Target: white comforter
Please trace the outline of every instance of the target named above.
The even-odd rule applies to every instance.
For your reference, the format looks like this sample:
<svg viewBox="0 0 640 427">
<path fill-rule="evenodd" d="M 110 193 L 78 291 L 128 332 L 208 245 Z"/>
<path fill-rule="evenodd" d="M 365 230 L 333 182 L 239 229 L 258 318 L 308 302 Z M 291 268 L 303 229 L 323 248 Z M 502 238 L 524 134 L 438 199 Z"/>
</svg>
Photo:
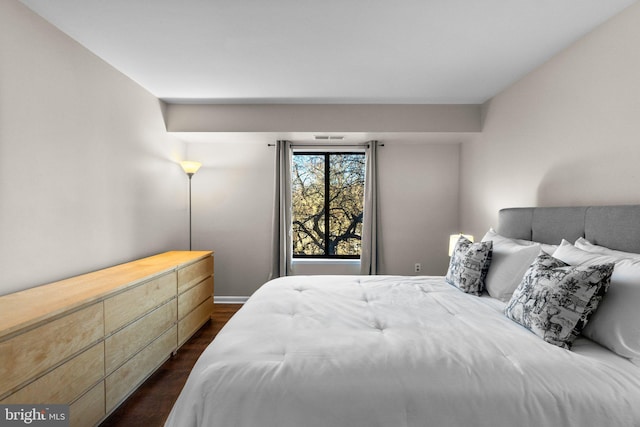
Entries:
<svg viewBox="0 0 640 427">
<path fill-rule="evenodd" d="M 347 276 L 295 276 L 270 281 L 258 290 L 217 336 L 198 361 L 168 419 L 166 426 L 346 427 L 463 426 L 640 426 L 640 368 L 581 337 L 570 351 L 550 345 L 505 317 L 497 300 L 469 296 L 446 284 L 442 277 Z"/>
</svg>

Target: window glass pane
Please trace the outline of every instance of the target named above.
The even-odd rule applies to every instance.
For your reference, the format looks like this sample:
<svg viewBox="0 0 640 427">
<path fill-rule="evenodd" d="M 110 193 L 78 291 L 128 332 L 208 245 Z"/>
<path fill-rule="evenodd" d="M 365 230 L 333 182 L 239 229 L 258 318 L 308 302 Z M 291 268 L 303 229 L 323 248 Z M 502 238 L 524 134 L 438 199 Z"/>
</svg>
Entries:
<svg viewBox="0 0 640 427">
<path fill-rule="evenodd" d="M 359 256 L 361 251 L 361 243 L 364 195 L 364 174 L 365 166 L 363 154 L 331 154 L 330 159 L 329 219 L 329 237 L 328 254 L 342 256 Z"/>
<path fill-rule="evenodd" d="M 365 153 L 319 152 L 298 152 L 293 154 L 292 179 L 292 211 L 293 257 L 336 257 L 359 258 L 361 251 L 365 174 Z"/>
<path fill-rule="evenodd" d="M 325 211 L 324 207 L 325 199 L 325 156 L 322 152 L 318 154 L 297 154 L 293 156 L 292 179 L 292 199 L 293 255 L 325 255 Z"/>
</svg>

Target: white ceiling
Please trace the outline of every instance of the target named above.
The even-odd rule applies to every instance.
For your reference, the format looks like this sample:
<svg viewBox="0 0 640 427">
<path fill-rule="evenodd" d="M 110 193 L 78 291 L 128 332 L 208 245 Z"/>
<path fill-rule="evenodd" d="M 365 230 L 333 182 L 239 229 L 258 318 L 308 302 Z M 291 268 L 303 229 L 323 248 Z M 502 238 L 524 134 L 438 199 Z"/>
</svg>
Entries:
<svg viewBox="0 0 640 427">
<path fill-rule="evenodd" d="M 628 0 L 324 0 L 20 0 L 25 4 L 90 50 L 161 99 L 184 102 L 256 103 L 482 103 L 609 18 L 634 2 Z"/>
</svg>

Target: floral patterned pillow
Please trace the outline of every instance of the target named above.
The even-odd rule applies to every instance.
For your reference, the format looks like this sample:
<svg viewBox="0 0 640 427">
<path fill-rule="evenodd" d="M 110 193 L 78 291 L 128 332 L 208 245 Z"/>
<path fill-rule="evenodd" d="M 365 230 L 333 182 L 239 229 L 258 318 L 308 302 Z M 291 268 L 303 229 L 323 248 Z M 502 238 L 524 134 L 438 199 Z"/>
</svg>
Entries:
<svg viewBox="0 0 640 427">
<path fill-rule="evenodd" d="M 586 266 L 571 266 L 545 253 L 541 252 L 529 268 L 505 309 L 505 316 L 522 325 L 549 343 L 568 349 L 587 323 L 608 289 L 612 272 L 614 267 L 614 263 Z"/>
<path fill-rule="evenodd" d="M 484 288 L 485 280 L 491 261 L 492 253 L 492 241 L 473 243 L 463 236 L 460 236 L 453 251 L 447 274 L 445 278 L 446 282 L 458 288 L 466 293 L 480 295 Z"/>
</svg>

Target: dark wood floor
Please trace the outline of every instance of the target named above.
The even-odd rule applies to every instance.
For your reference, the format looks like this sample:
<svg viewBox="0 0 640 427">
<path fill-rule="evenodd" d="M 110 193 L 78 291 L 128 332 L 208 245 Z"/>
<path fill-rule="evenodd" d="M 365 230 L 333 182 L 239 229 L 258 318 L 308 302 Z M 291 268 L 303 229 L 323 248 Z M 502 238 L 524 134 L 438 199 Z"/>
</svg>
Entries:
<svg viewBox="0 0 640 427">
<path fill-rule="evenodd" d="M 139 426 L 150 427 L 163 426 L 174 403 L 183 387 L 192 368 L 199 356 L 224 325 L 241 306 L 240 304 L 214 304 L 214 313 L 211 321 L 206 324 L 179 349 L 178 353 L 166 362 L 133 394 L 99 426 L 101 427 L 114 426 Z"/>
</svg>

